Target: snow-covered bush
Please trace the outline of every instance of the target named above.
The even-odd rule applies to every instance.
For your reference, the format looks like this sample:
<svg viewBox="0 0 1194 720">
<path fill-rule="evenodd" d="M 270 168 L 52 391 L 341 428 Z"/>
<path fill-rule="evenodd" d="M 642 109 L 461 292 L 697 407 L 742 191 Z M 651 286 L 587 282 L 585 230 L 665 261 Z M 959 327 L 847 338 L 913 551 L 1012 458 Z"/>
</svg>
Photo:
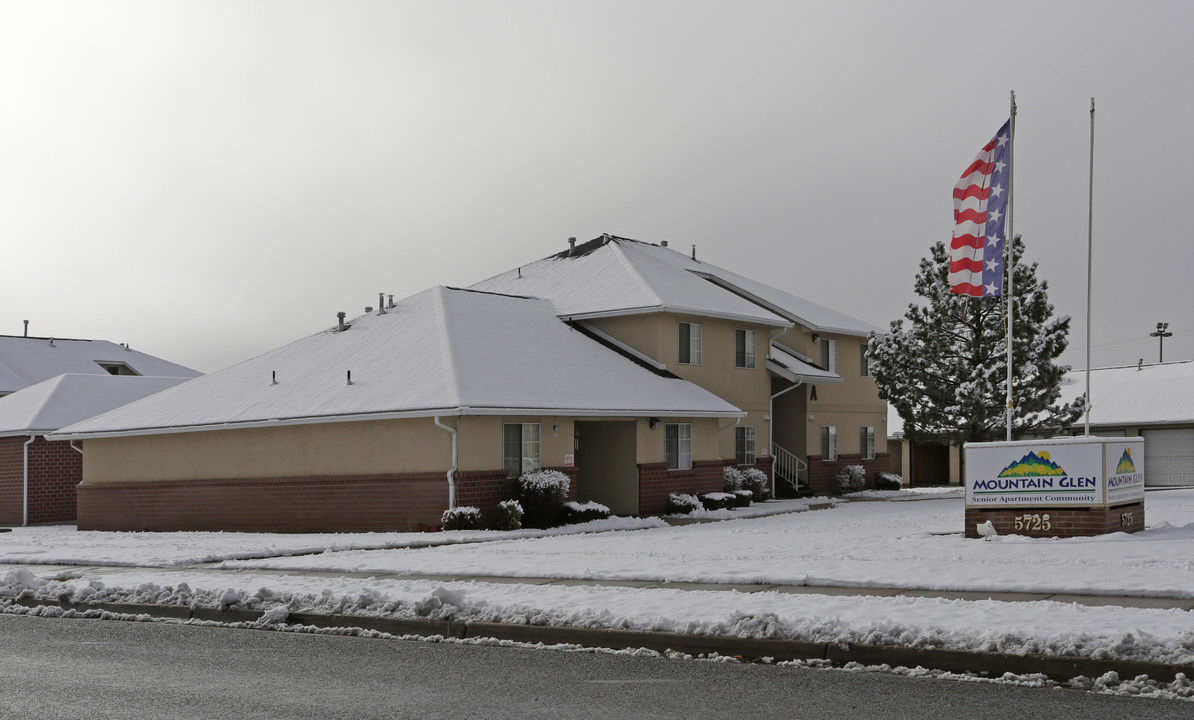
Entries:
<svg viewBox="0 0 1194 720">
<path fill-rule="evenodd" d="M 838 472 L 835 478 L 836 487 L 841 494 L 847 494 L 862 491 L 865 487 L 865 470 L 863 466 L 859 465 L 848 465 L 841 468 Z"/>
<path fill-rule="evenodd" d="M 610 508 L 599 503 L 591 501 L 584 503 L 570 501 L 563 504 L 563 520 L 565 524 L 573 524 L 608 518 L 610 514 Z"/>
<path fill-rule="evenodd" d="M 667 514 L 689 514 L 703 507 L 700 499 L 694 495 L 682 493 L 670 493 L 668 499 Z"/>
<path fill-rule="evenodd" d="M 753 493 L 750 490 L 744 489 L 733 491 L 732 495 L 735 497 L 735 507 L 746 507 L 750 505 L 753 497 Z"/>
<path fill-rule="evenodd" d="M 700 500 L 706 510 L 729 509 L 735 507 L 737 499 L 733 493 L 715 492 L 700 495 Z"/>
<path fill-rule="evenodd" d="M 770 495 L 769 489 L 770 485 L 769 479 L 766 473 L 756 468 L 748 468 L 741 471 L 743 481 L 740 488 L 746 490 L 750 490 L 753 496 L 754 502 L 761 502 L 769 499 Z"/>
<path fill-rule="evenodd" d="M 504 500 L 498 504 L 494 519 L 493 526 L 495 530 L 500 530 L 507 531 L 520 529 L 522 526 L 521 521 L 523 514 L 523 509 L 520 503 L 516 500 Z"/>
<path fill-rule="evenodd" d="M 471 530 L 480 528 L 481 514 L 479 508 L 471 506 L 459 506 L 444 511 L 441 520 L 444 530 Z"/>
<path fill-rule="evenodd" d="M 743 488 L 744 477 L 742 472 L 736 468 L 731 466 L 725 466 L 723 469 L 723 492 L 732 493 Z"/>
<path fill-rule="evenodd" d="M 522 524 L 527 527 L 542 528 L 554 527 L 561 524 L 563 507 L 570 485 L 570 479 L 566 474 L 555 470 L 540 470 L 522 475 L 519 479 L 520 495 L 519 499 L 523 512 Z"/>
<path fill-rule="evenodd" d="M 898 475 L 892 473 L 880 472 L 876 474 L 876 489 L 881 490 L 899 490 L 902 486 L 902 478 Z"/>
</svg>

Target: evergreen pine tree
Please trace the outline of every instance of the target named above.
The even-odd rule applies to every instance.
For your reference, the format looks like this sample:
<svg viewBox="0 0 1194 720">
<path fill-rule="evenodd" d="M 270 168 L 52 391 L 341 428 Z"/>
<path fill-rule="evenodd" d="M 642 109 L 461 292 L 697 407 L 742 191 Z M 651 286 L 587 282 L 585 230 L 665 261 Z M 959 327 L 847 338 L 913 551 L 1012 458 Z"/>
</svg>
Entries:
<svg viewBox="0 0 1194 720">
<path fill-rule="evenodd" d="M 904 421 L 904 435 L 915 442 L 946 443 L 1004 440 L 1006 436 L 1006 303 L 1004 298 L 973 298 L 949 293 L 948 277 L 950 260 L 943 242 L 933 245 L 930 257 L 922 259 L 914 287 L 927 304 L 910 304 L 904 320 L 892 321 L 890 334 L 871 334 L 869 352 L 871 371 L 879 390 Z M 1051 434 L 1072 424 L 1083 412 L 1083 400 L 1057 406 L 1062 374 L 1071 368 L 1054 362 L 1066 348 L 1070 317 L 1051 319 L 1054 308 L 1047 300 L 1047 282 L 1036 279 L 1037 264 L 1016 263 L 1014 276 L 1013 369 L 1013 440 L 1034 433 Z M 1014 242 L 1015 258 L 1022 258 L 1025 246 L 1018 235 Z"/>
</svg>

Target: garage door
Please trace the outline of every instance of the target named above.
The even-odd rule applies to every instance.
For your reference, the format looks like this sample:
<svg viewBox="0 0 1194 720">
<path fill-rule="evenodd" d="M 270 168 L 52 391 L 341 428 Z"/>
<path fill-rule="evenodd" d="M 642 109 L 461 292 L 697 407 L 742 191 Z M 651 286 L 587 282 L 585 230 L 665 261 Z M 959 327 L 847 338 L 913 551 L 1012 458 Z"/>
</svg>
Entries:
<svg viewBox="0 0 1194 720">
<path fill-rule="evenodd" d="M 1194 428 L 1180 429 L 1145 430 L 1140 433 L 1145 439 L 1145 483 L 1149 486 L 1172 485 L 1194 485 Z"/>
</svg>

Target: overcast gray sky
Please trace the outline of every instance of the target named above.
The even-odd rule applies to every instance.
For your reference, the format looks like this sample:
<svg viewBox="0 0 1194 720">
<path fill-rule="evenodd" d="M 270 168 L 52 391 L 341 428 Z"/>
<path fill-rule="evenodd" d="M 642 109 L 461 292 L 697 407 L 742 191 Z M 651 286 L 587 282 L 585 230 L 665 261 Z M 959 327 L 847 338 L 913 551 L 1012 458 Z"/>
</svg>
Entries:
<svg viewBox="0 0 1194 720">
<path fill-rule="evenodd" d="M 590 2 L 299 2 L 72 2 L 0 0 L 0 224 L 5 272 L 0 287 L 0 333 L 50 336 L 108 338 L 208 373 L 334 324 L 338 309 L 357 315 L 383 291 L 403 297 L 437 284 L 463 286 L 606 232 L 671 246 L 826 305 L 886 327 L 913 299 L 913 274 L 933 242 L 951 237 L 953 183 L 1007 116 L 1009 90 L 1018 94 L 1015 230 L 1023 235 L 1059 313 L 1075 317 L 1067 362 L 1084 366 L 1089 98 L 1097 97 L 1093 365 L 1157 361 L 1156 322 L 1171 322 L 1165 359 L 1194 359 L 1188 265 L 1194 260 L 1184 216 L 1190 176 L 1194 2 L 1135 2 Z"/>
</svg>

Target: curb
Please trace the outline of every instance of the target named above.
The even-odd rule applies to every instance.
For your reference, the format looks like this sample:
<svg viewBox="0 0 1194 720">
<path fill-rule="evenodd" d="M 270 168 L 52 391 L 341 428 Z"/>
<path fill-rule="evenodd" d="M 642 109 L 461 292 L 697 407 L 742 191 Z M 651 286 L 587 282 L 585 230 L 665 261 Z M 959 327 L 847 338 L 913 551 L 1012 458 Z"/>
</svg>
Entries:
<svg viewBox="0 0 1194 720">
<path fill-rule="evenodd" d="M 563 626 L 546 626 L 425 619 L 408 619 L 354 615 L 295 612 L 289 614 L 286 623 L 323 628 L 360 628 L 394 635 L 437 636 L 458 639 L 492 639 L 533 644 L 565 644 L 616 650 L 644 648 L 662 653 L 670 651 L 694 655 L 718 654 L 755 662 L 768 657 L 772 661 L 820 661 L 836 668 L 852 663 L 926 668 L 995 678 L 1007 674 L 1038 674 L 1063 682 L 1079 676 L 1098 678 L 1111 671 L 1126 679 L 1144 675 L 1157 682 L 1173 682 L 1179 672 L 1194 679 L 1194 666 L 1141 661 L 1030 654 L 1015 655 L 975 651 L 860 644 L 845 645 L 794 640 L 694 635 L 657 631 L 639 631 Z M 178 620 L 195 620 L 228 623 L 259 623 L 265 611 L 130 603 L 53 602 L 27 597 L 0 596 L 4 600 L 27 608 L 54 607 L 81 612 L 95 611 Z"/>
</svg>

